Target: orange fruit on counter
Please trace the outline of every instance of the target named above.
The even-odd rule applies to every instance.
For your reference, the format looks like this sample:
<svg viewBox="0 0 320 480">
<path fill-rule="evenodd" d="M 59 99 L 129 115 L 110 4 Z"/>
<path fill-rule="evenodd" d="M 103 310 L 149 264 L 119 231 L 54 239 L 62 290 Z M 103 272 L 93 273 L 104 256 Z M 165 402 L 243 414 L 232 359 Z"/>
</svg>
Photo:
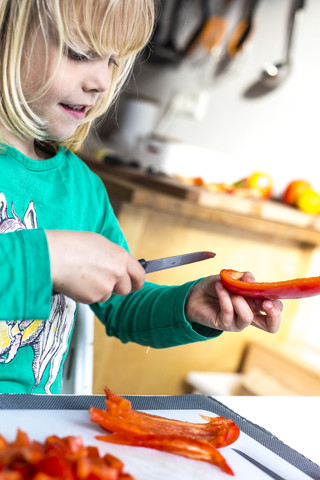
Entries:
<svg viewBox="0 0 320 480">
<path fill-rule="evenodd" d="M 315 214 L 319 214 L 320 212 L 320 194 L 312 189 L 313 188 L 309 188 L 305 190 L 299 196 L 296 201 L 296 206 L 302 211 L 306 213 Z"/>
<path fill-rule="evenodd" d="M 306 190 L 311 189 L 311 186 L 309 182 L 305 180 L 299 180 L 294 180 L 289 183 L 284 192 L 282 197 L 284 202 L 290 205 L 296 205 L 296 203 L 298 199 Z"/>
<path fill-rule="evenodd" d="M 198 186 L 205 186 L 205 183 L 202 177 L 198 176 L 200 177 L 195 177 L 192 179 L 193 183 L 193 185 Z"/>
<path fill-rule="evenodd" d="M 250 176 L 248 177 L 247 181 L 247 185 L 249 189 L 257 190 L 260 194 L 262 198 L 267 198 L 271 196 L 271 194 L 273 186 L 273 181 L 272 177 L 268 173 L 262 172 L 255 172 Z"/>
</svg>

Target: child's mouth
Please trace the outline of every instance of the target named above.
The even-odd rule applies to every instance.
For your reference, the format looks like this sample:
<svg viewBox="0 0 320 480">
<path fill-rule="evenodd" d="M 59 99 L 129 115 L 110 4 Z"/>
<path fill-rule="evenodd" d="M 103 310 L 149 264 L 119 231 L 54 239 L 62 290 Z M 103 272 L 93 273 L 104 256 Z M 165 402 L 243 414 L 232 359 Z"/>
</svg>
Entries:
<svg viewBox="0 0 320 480">
<path fill-rule="evenodd" d="M 67 112 L 73 116 L 80 119 L 84 118 L 86 113 L 86 106 L 82 105 L 72 105 L 61 103 L 60 102 L 61 107 Z"/>
</svg>

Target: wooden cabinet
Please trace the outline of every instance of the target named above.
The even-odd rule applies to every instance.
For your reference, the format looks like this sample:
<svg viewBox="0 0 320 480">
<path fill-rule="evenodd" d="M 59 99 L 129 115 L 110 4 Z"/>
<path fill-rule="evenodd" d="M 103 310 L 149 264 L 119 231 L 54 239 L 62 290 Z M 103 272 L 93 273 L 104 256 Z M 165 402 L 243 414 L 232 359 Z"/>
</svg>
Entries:
<svg viewBox="0 0 320 480">
<path fill-rule="evenodd" d="M 222 268 L 231 268 L 242 271 L 251 270 L 259 281 L 268 281 L 292 278 L 307 275 L 314 250 L 320 242 L 320 229 L 318 224 L 307 215 L 276 203 L 234 198 L 227 195 L 223 197 L 205 192 L 197 193 L 197 198 L 183 198 L 182 194 L 177 195 L 171 190 L 169 194 L 152 184 L 152 188 L 130 181 L 123 175 L 120 179 L 99 165 L 96 170 L 105 183 L 122 229 L 126 235 L 132 254 L 137 258 L 151 259 L 199 250 L 210 250 L 216 253 L 215 259 L 148 275 L 148 280 L 168 285 L 176 285 L 208 275 L 219 273 Z M 277 335 L 269 335 L 252 327 L 241 333 L 225 333 L 215 339 L 195 344 L 159 350 L 132 344 L 122 344 L 119 340 L 106 337 L 103 327 L 97 320 L 95 327 L 94 393 L 102 393 L 103 386 L 108 385 L 112 390 L 121 394 L 177 394 L 185 392 L 185 377 L 190 370 L 229 372 L 236 371 L 248 341 L 260 341 L 268 345 L 275 345 L 288 339 L 291 326 L 299 301 L 286 301 L 282 325 Z"/>
<path fill-rule="evenodd" d="M 253 342 L 247 346 L 244 354 L 241 367 L 242 379 L 236 394 L 267 395 L 320 395 L 320 354 L 317 350 L 299 345 L 284 342 L 273 346 L 259 342 Z"/>
<path fill-rule="evenodd" d="M 276 396 L 311 395 L 320 396 L 320 352 L 312 347 L 303 346 L 290 342 L 279 342 L 273 345 L 264 342 L 250 341 L 246 346 L 237 372 L 227 373 L 192 371 L 187 375 L 186 379 L 191 391 L 207 395 L 269 395 Z"/>
</svg>

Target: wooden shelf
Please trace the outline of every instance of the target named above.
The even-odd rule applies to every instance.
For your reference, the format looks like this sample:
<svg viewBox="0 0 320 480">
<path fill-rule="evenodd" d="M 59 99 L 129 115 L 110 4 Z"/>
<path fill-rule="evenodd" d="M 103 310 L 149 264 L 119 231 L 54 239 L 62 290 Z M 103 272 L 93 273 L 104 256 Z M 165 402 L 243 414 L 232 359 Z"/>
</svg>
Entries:
<svg viewBox="0 0 320 480">
<path fill-rule="evenodd" d="M 118 202 L 128 202 L 134 205 L 160 210 L 207 222 L 216 223 L 236 228 L 257 234 L 294 241 L 307 246 L 320 245 L 320 216 L 306 214 L 294 208 L 272 200 L 261 200 L 246 198 L 231 194 L 212 193 L 200 187 L 189 187 L 171 178 L 148 174 L 132 168 L 124 167 L 115 167 L 85 158 L 85 161 L 91 169 L 101 177 L 108 191 L 111 200 Z"/>
</svg>

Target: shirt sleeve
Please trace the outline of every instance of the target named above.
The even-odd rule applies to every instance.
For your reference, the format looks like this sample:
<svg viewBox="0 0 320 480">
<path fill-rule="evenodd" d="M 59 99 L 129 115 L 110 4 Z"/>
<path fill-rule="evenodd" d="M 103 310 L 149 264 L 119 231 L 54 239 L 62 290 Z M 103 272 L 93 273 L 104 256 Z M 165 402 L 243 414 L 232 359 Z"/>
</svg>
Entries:
<svg viewBox="0 0 320 480">
<path fill-rule="evenodd" d="M 0 234 L 0 291 L 2 292 L 0 306 L 0 320 L 18 320 L 47 319 L 50 313 L 52 289 L 49 254 L 45 233 L 43 229 L 30 229 Z"/>
<path fill-rule="evenodd" d="M 184 312 L 186 298 L 190 289 L 195 282 L 190 282 L 180 286 L 167 286 L 159 285 L 146 281 L 143 288 L 125 296 L 112 295 L 106 303 L 98 303 L 91 306 L 96 315 L 105 326 L 108 335 L 118 337 L 123 343 L 132 342 L 157 348 L 165 348 L 195 342 L 202 341 L 221 335 L 220 331 L 196 324 L 190 324 L 187 320 Z M 94 191 L 97 196 L 97 206 L 99 204 L 96 231 L 129 251 L 128 245 L 114 213 L 104 186 L 101 179 L 97 179 L 97 185 Z"/>
<path fill-rule="evenodd" d="M 185 316 L 184 309 L 187 295 L 194 282 L 190 282 L 180 286 L 160 286 L 146 281 L 143 288 L 138 291 L 125 296 L 113 295 L 106 303 L 92 305 L 92 309 L 105 325 L 107 334 L 119 338 L 123 343 L 132 342 L 155 348 L 166 348 L 205 340 L 219 336 L 222 332 L 205 326 L 189 324 Z"/>
</svg>

